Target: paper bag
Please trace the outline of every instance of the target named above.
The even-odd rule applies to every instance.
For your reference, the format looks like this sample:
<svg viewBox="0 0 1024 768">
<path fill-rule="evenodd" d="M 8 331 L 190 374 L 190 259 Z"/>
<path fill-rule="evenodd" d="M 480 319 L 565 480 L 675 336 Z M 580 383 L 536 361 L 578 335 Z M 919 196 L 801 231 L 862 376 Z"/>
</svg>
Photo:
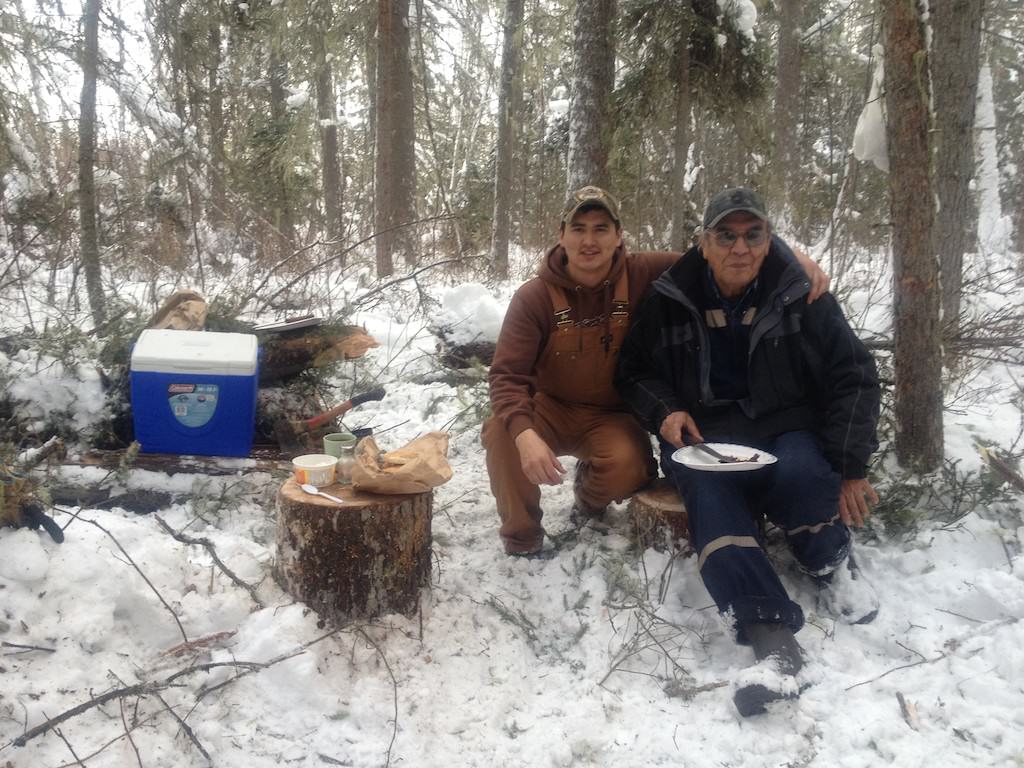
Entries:
<svg viewBox="0 0 1024 768">
<path fill-rule="evenodd" d="M 372 437 L 367 437 L 360 440 L 355 449 L 355 461 L 352 473 L 352 482 L 354 490 L 385 494 L 402 494 L 423 493 L 448 481 L 452 476 L 452 471 L 446 457 L 448 448 L 449 436 L 447 432 L 431 432 L 415 439 L 400 449 L 382 453 Z"/>
</svg>

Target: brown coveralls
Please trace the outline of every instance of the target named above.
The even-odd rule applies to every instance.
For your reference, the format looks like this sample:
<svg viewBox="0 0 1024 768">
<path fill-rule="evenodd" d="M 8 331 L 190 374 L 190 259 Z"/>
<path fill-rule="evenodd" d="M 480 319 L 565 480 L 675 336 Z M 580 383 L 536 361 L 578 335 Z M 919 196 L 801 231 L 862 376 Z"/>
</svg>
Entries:
<svg viewBox="0 0 1024 768">
<path fill-rule="evenodd" d="M 544 283 L 554 311 L 553 328 L 535 366 L 536 381 L 531 425 L 556 455 L 571 455 L 578 458 L 576 498 L 594 509 L 627 497 L 657 474 L 648 435 L 627 410 L 611 384 L 619 352 L 628 327 L 630 306 L 643 294 L 652 278 L 679 255 L 652 254 L 652 261 L 638 269 L 623 269 L 614 286 L 614 296 L 606 322 L 587 324 L 572 316 L 564 289 Z M 541 547 L 544 531 L 541 525 L 540 488 L 525 478 L 515 442 L 506 420 L 497 415 L 485 422 L 482 435 L 490 481 L 502 523 L 500 533 L 508 553 L 535 551 Z M 634 285 L 630 285 L 629 272 L 634 273 Z"/>
</svg>

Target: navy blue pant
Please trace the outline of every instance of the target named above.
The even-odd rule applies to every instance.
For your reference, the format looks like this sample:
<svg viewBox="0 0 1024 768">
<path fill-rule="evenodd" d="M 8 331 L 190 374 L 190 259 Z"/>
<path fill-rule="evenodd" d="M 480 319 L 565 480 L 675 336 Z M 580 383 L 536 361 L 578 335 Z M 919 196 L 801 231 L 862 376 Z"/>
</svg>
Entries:
<svg viewBox="0 0 1024 768">
<path fill-rule="evenodd" d="M 720 611 L 734 617 L 738 642 L 747 643 L 743 625 L 761 622 L 785 623 L 796 633 L 805 622 L 800 606 L 790 599 L 761 546 L 757 518 L 762 515 L 785 532 L 788 545 L 802 568 L 811 574 L 828 572 L 847 556 L 851 534 L 838 517 L 840 478 L 825 459 L 818 438 L 809 431 L 794 431 L 766 440 L 743 443 L 774 454 L 779 462 L 756 470 L 744 472 L 713 472 L 688 469 L 670 458 L 673 447 L 662 441 L 662 465 L 666 475 L 674 482 L 687 507 L 692 545 L 699 556 L 698 564 L 704 583 Z"/>
</svg>

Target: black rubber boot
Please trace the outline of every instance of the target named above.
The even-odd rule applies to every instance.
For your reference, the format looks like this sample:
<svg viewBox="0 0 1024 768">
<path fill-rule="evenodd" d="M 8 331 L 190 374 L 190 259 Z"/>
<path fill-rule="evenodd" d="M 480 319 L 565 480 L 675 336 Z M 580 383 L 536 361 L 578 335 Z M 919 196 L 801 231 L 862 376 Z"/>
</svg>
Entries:
<svg viewBox="0 0 1024 768">
<path fill-rule="evenodd" d="M 795 676 L 803 666 L 802 654 L 793 633 L 787 626 L 777 623 L 757 623 L 744 626 L 744 631 L 752 646 L 759 663 L 771 658 L 782 675 Z M 739 688 L 734 695 L 734 703 L 741 716 L 748 717 L 766 712 L 766 705 L 779 700 L 795 698 L 798 694 L 770 688 L 760 683 L 753 683 Z"/>
</svg>

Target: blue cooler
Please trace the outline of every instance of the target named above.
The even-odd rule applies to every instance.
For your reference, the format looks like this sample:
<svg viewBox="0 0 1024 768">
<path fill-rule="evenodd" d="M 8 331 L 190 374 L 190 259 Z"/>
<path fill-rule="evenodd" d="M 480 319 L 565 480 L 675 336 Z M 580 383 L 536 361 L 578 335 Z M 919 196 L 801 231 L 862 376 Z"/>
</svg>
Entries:
<svg viewBox="0 0 1024 768">
<path fill-rule="evenodd" d="M 247 334 L 148 329 L 143 331 L 133 349 L 130 370 L 134 433 L 142 452 L 226 456 L 249 456 L 253 440 L 257 392 L 258 352 L 257 336 Z"/>
</svg>

